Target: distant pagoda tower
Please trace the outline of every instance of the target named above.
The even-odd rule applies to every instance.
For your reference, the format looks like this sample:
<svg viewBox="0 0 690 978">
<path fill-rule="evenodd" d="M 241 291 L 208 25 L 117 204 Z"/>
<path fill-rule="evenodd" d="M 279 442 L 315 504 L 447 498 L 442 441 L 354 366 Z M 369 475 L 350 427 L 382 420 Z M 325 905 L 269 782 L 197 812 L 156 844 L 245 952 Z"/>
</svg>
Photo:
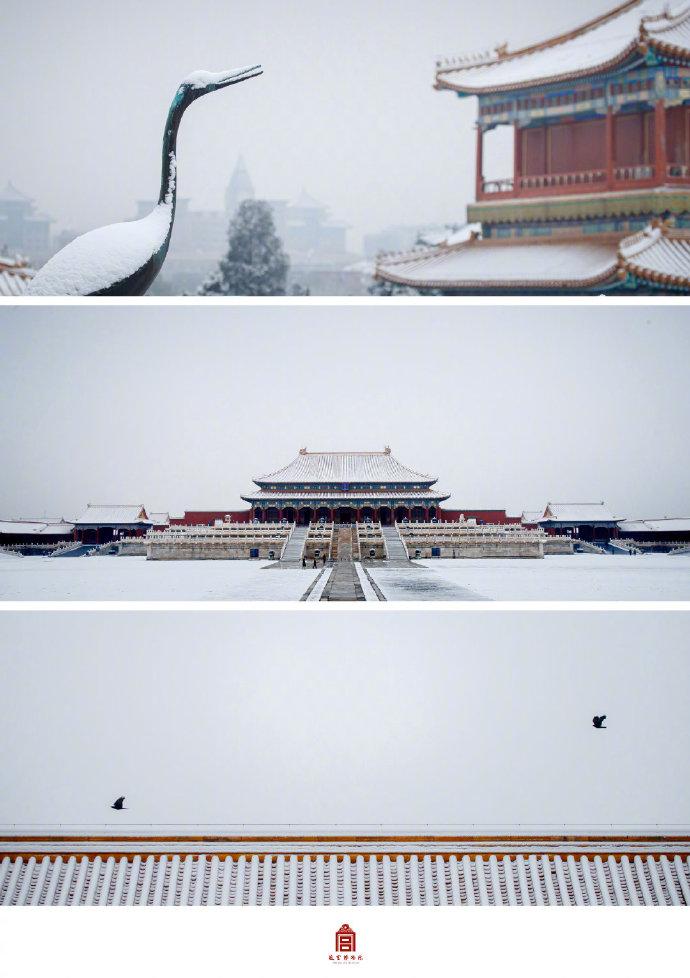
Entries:
<svg viewBox="0 0 690 978">
<path fill-rule="evenodd" d="M 384 282 L 447 294 L 572 294 L 690 292 L 690 5 L 684 0 L 626 0 L 599 17 L 557 36 L 512 52 L 505 43 L 493 51 L 437 64 L 435 89 L 477 99 L 475 201 L 468 206 L 467 229 L 434 246 L 379 258 L 375 277 Z M 499 127 L 511 127 L 514 150 L 512 167 L 499 175 L 485 174 L 487 134 Z"/>
<path fill-rule="evenodd" d="M 245 200 L 255 198 L 255 190 L 243 157 L 241 154 L 238 158 L 225 193 L 225 210 L 228 217 L 232 217 L 236 212 L 241 202 Z"/>
</svg>

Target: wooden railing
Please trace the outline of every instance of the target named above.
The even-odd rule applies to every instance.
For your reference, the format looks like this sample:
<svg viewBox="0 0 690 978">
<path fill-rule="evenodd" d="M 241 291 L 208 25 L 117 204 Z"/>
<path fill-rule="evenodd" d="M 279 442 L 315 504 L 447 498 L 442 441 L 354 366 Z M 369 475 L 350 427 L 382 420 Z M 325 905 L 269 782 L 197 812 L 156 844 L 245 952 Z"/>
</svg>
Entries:
<svg viewBox="0 0 690 978">
<path fill-rule="evenodd" d="M 598 169 L 578 172 L 520 176 L 518 184 L 520 190 L 537 190 L 551 188 L 590 186 L 605 183 L 607 178 L 606 170 Z"/>
<path fill-rule="evenodd" d="M 653 164 L 631 164 L 633 165 L 615 166 L 613 171 L 615 181 L 621 181 L 632 182 L 651 179 L 654 175 L 655 169 Z"/>
<path fill-rule="evenodd" d="M 505 179 L 489 180 L 484 181 L 482 185 L 483 194 L 508 193 L 513 192 L 514 188 L 514 180 L 511 178 L 503 178 Z"/>
</svg>

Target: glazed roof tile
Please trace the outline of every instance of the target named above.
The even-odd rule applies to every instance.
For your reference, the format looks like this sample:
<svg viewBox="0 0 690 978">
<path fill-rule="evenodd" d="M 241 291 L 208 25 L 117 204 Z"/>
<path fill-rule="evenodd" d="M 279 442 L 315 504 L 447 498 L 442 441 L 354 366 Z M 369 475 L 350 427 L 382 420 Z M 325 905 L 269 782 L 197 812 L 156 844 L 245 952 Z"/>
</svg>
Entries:
<svg viewBox="0 0 690 978">
<path fill-rule="evenodd" d="M 309 452 L 302 448 L 296 458 L 286 466 L 274 472 L 254 478 L 253 481 L 260 485 L 267 483 L 302 484 L 311 482 L 320 483 L 354 483 L 371 482 L 376 483 L 389 482 L 402 483 L 409 482 L 416 483 L 421 482 L 432 483 L 436 481 L 435 477 L 412 470 L 397 460 L 388 449 L 380 452 Z"/>
<path fill-rule="evenodd" d="M 688 905 L 690 901 L 690 862 L 687 843 L 663 840 L 651 845 L 640 840 L 610 839 L 588 847 L 575 840 L 556 847 L 542 839 L 516 845 L 512 840 L 497 840 L 493 846 L 478 847 L 449 840 L 436 845 L 418 842 L 404 847 L 390 839 L 379 845 L 331 845 L 324 839 L 313 855 L 279 840 L 272 846 L 239 846 L 234 841 L 228 851 L 210 850 L 201 842 L 189 841 L 186 846 L 149 847 L 133 840 L 117 851 L 100 842 L 98 855 L 73 846 L 47 853 L 44 848 L 24 844 L 23 856 L 8 852 L 0 862 L 0 901 L 10 906 L 247 905 L 345 906 L 356 905 L 485 905 Z"/>
<path fill-rule="evenodd" d="M 518 288 L 579 288 L 604 282 L 614 277 L 617 269 L 617 242 L 602 236 L 603 240 L 581 239 L 516 239 L 496 241 L 477 237 L 453 246 L 444 245 L 381 258 L 377 266 L 376 276 L 388 281 L 413 287 L 445 289 Z"/>
</svg>

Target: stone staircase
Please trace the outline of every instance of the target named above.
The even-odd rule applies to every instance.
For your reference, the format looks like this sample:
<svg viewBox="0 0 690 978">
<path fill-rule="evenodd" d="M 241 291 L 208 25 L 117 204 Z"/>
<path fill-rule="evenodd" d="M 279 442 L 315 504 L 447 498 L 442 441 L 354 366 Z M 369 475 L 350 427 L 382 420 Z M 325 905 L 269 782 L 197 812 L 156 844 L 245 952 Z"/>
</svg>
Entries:
<svg viewBox="0 0 690 978">
<path fill-rule="evenodd" d="M 291 535 L 288 540 L 279 562 L 284 565 L 301 566 L 302 558 L 309 528 L 308 526 L 295 526 Z"/>
<path fill-rule="evenodd" d="M 68 558 L 79 557 L 91 554 L 97 548 L 97 544 L 83 544 L 78 542 L 74 544 L 56 551 L 49 555 L 52 558 Z"/>
<path fill-rule="evenodd" d="M 409 557 L 405 546 L 396 527 L 392 527 L 382 526 L 382 532 L 388 561 L 394 561 L 398 563 L 409 564 Z"/>
<path fill-rule="evenodd" d="M 576 553 L 583 553 L 605 555 L 608 551 L 604 548 L 588 541 L 576 540 L 578 541 L 574 541 L 574 549 Z"/>
</svg>

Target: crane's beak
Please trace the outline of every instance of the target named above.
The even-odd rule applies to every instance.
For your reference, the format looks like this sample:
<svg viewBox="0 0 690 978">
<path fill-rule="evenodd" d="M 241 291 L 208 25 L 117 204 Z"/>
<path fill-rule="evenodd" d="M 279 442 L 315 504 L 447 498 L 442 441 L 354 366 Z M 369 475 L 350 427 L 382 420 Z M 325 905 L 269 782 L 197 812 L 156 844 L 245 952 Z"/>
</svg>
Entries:
<svg viewBox="0 0 690 978">
<path fill-rule="evenodd" d="M 182 81 L 181 85 L 191 90 L 195 96 L 200 95 L 239 83 L 262 74 L 264 70 L 260 64 L 247 67 L 218 72 L 210 72 L 202 70 L 194 72 Z"/>
</svg>

